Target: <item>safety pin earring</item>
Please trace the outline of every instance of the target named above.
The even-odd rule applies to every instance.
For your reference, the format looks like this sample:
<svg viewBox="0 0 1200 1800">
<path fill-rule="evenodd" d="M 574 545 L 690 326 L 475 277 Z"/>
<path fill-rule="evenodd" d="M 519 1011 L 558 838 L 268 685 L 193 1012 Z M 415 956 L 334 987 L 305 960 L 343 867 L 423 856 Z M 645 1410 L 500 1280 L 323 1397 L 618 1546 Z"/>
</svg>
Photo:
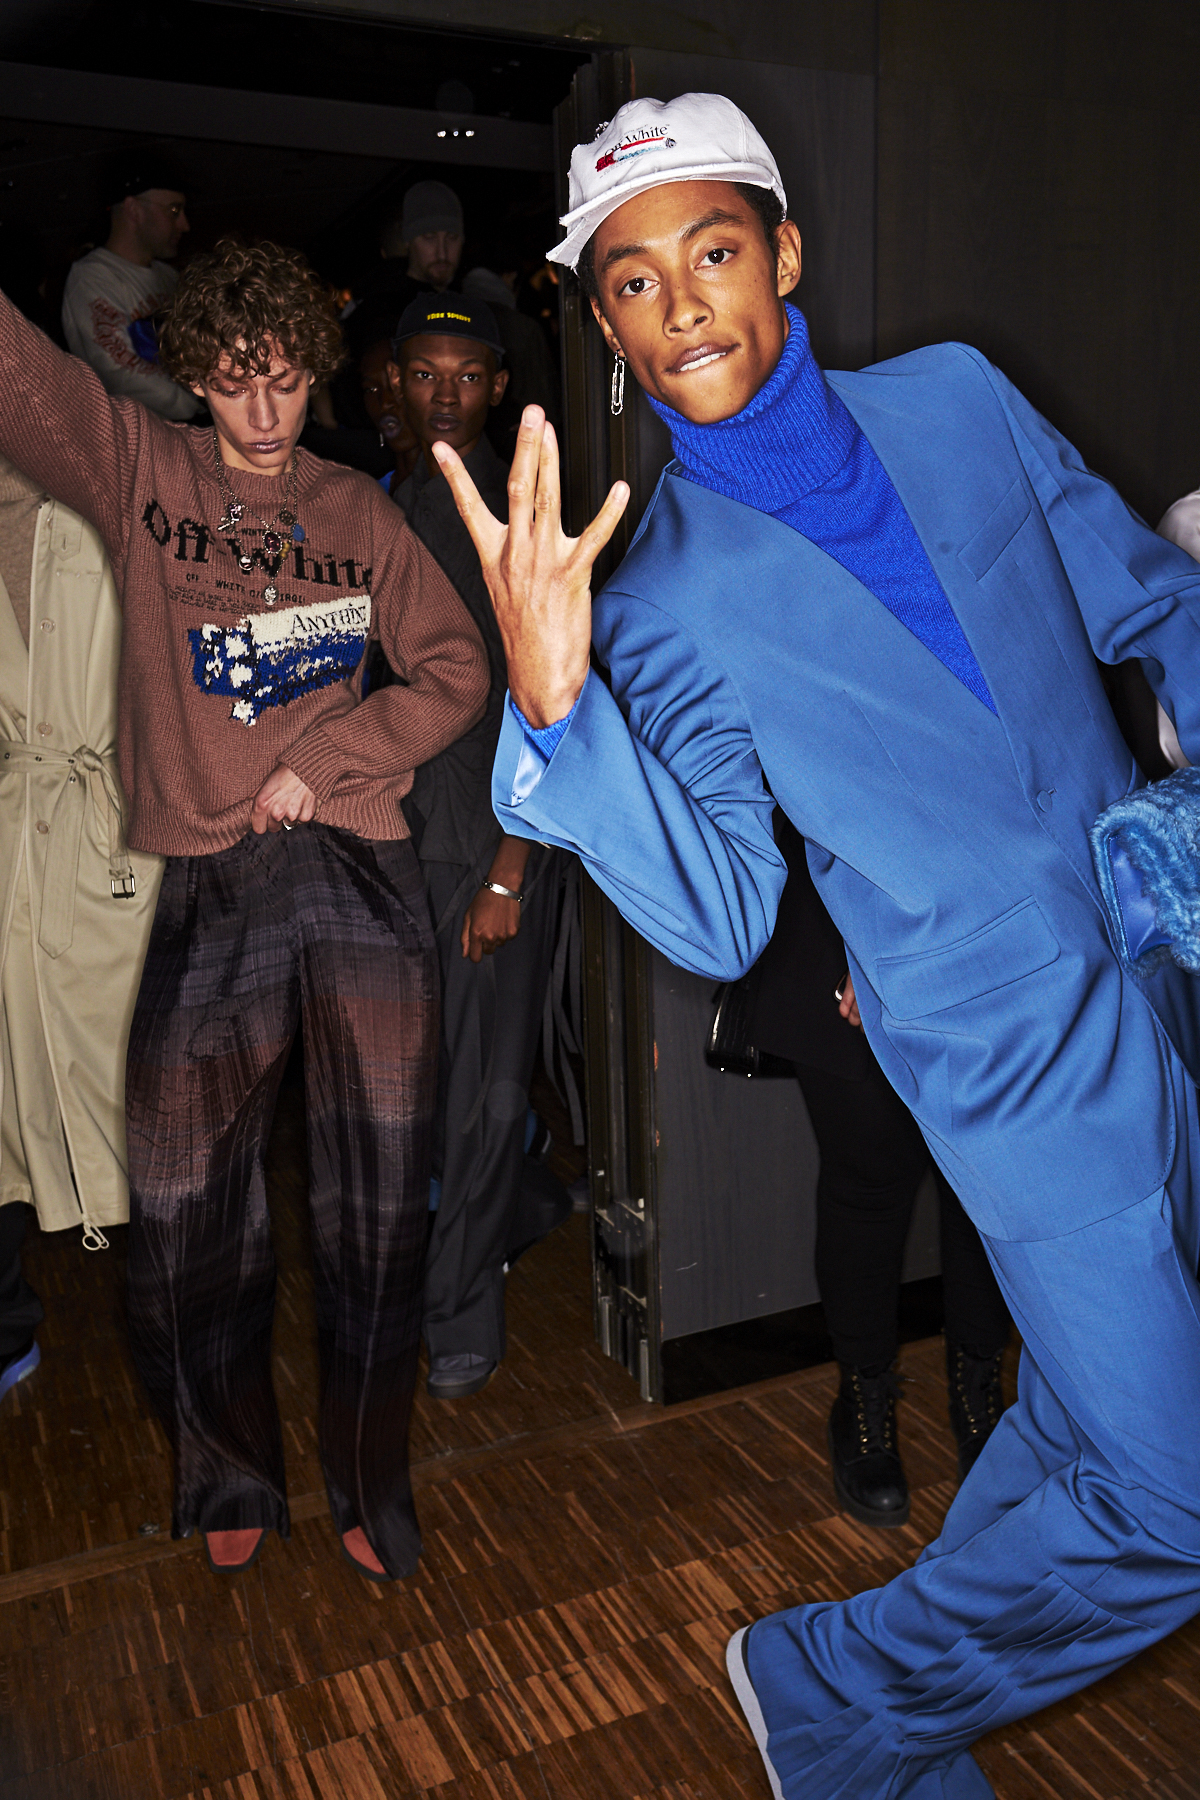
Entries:
<svg viewBox="0 0 1200 1800">
<path fill-rule="evenodd" d="M 615 355 L 611 386 L 610 404 L 611 414 L 618 416 L 623 412 L 625 374 L 626 362 L 623 354 L 618 351 Z"/>
</svg>

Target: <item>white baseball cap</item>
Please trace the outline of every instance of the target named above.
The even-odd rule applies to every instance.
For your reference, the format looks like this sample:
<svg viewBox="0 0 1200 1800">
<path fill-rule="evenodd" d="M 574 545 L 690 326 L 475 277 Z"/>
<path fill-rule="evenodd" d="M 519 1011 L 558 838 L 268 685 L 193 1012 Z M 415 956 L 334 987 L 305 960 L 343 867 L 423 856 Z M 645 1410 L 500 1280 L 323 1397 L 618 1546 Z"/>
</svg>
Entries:
<svg viewBox="0 0 1200 1800">
<path fill-rule="evenodd" d="M 572 154 L 569 181 L 570 211 L 559 220 L 567 235 L 548 254 L 548 259 L 574 268 L 585 244 L 604 219 L 632 196 L 661 184 L 691 180 L 723 180 L 771 188 L 786 212 L 786 197 L 777 164 L 763 138 L 745 114 L 729 99 L 717 94 L 689 93 L 667 102 L 638 98 L 623 105 L 612 120 L 601 125 L 592 143 L 577 146 Z"/>
</svg>

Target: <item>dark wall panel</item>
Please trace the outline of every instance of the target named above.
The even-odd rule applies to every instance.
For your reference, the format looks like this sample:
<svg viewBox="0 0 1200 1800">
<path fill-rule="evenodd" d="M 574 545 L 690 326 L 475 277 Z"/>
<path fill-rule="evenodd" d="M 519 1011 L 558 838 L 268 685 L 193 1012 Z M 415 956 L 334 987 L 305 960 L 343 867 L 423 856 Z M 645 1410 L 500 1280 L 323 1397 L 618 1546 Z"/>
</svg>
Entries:
<svg viewBox="0 0 1200 1800">
<path fill-rule="evenodd" d="M 712 1015 L 714 983 L 680 970 L 652 950 L 650 986 L 655 1072 L 652 1121 L 659 1308 L 662 1338 L 670 1339 L 807 1305 L 818 1298 L 813 1262 L 816 1227 L 815 1197 L 818 1162 L 816 1144 L 797 1083 L 790 1078 L 749 1080 L 710 1069 L 703 1050 Z M 903 1279 L 910 1282 L 937 1272 L 940 1266 L 936 1190 L 928 1177 L 919 1196 L 906 1251 Z"/>
<path fill-rule="evenodd" d="M 248 5 L 275 6 L 294 12 L 345 13 L 373 19 L 492 33 L 512 33 L 618 46 L 640 43 L 675 51 L 759 59 L 793 65 L 874 73 L 876 53 L 876 0 L 690 0 L 684 8 L 675 0 L 244 0 Z M 47 4 L 47 0 L 20 0 L 23 5 Z"/>
<path fill-rule="evenodd" d="M 871 358 L 874 339 L 875 129 L 875 81 L 873 75 L 784 67 L 776 63 L 663 52 L 635 44 L 632 54 L 637 93 L 665 100 L 687 91 L 719 92 L 728 96 L 751 117 L 777 158 L 792 214 L 801 229 L 804 249 L 803 277 L 794 297 L 807 314 L 817 355 L 828 366 L 856 367 Z"/>
<path fill-rule="evenodd" d="M 652 951 L 652 984 L 656 1074 L 654 1119 L 662 1336 L 667 1339 L 808 1304 L 818 1298 L 812 1261 L 815 1232 L 816 1146 L 797 1083 L 792 1079 L 751 1080 L 711 1070 L 704 1060 L 704 1043 L 712 1015 L 713 983 L 677 969 Z"/>
<path fill-rule="evenodd" d="M 960 338 L 983 348 L 1153 524 L 1171 500 L 1200 481 L 1200 336 L 1194 324 L 1200 253 L 1194 198 L 1200 155 L 1200 109 L 1193 77 L 1200 40 L 1200 8 L 1170 4 L 1075 4 L 1073 0 L 981 0 L 969 7 L 932 0 L 882 0 L 878 156 L 877 328 L 881 357 L 944 338 Z"/>
</svg>

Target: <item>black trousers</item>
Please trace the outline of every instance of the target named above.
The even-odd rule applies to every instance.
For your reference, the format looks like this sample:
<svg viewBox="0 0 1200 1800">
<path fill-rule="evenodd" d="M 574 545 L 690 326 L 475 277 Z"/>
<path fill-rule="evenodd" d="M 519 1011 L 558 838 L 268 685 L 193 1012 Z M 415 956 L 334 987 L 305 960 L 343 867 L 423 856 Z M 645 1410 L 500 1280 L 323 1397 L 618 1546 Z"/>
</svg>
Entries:
<svg viewBox="0 0 1200 1800">
<path fill-rule="evenodd" d="M 478 880 L 458 865 L 431 862 L 423 869 L 432 912 L 441 927 L 437 935 L 443 986 L 441 1060 L 433 1165 L 442 1185 L 439 1206 L 433 1218 L 425 1275 L 423 1330 L 430 1357 L 469 1352 L 498 1361 L 505 1355 L 504 1269 L 521 1195 L 528 1091 L 538 1045 L 557 929 L 563 856 L 544 847 L 531 859 L 527 880 L 529 891 L 516 938 L 477 964 L 461 955 L 460 935 L 466 910 L 478 891 Z"/>
<path fill-rule="evenodd" d="M 820 1151 L 817 1203 L 816 1276 L 837 1361 L 866 1370 L 884 1369 L 898 1349 L 897 1315 L 903 1251 L 918 1187 L 930 1163 L 929 1151 L 912 1116 L 875 1065 L 865 1080 L 851 1080 L 797 1063 L 797 1075 Z M 946 1338 L 982 1357 L 1001 1350 L 1008 1336 L 1009 1317 L 980 1238 L 953 1190 L 934 1166 L 939 1195 Z"/>
<path fill-rule="evenodd" d="M 44 1318 L 44 1310 L 37 1295 L 24 1278 L 21 1267 L 20 1251 L 27 1225 L 34 1208 L 19 1201 L 0 1206 L 0 1364 L 4 1363 L 27 1344 Z"/>
</svg>

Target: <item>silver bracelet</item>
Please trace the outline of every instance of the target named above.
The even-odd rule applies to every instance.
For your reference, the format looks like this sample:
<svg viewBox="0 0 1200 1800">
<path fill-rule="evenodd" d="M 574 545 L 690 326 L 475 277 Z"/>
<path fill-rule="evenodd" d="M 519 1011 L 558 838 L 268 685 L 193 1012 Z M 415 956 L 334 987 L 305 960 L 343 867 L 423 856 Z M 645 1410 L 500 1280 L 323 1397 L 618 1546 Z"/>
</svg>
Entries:
<svg viewBox="0 0 1200 1800">
<path fill-rule="evenodd" d="M 520 906 L 523 902 L 523 894 L 488 879 L 484 879 L 483 886 L 489 890 L 504 897 L 515 900 Z"/>
</svg>

